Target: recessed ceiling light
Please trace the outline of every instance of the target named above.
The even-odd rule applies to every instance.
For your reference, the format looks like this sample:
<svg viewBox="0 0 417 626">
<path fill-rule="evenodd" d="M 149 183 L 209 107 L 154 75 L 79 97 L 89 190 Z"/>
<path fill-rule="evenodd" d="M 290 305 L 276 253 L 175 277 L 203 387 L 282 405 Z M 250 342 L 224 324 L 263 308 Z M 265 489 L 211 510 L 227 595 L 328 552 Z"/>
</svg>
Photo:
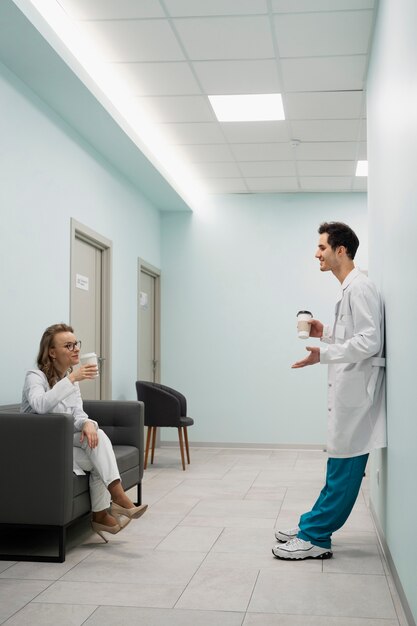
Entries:
<svg viewBox="0 0 417 626">
<path fill-rule="evenodd" d="M 358 160 L 355 175 L 358 177 L 367 177 L 368 175 L 368 161 L 366 160 Z"/>
<path fill-rule="evenodd" d="M 235 95 L 214 95 L 208 96 L 209 100 L 217 118 L 221 122 L 271 121 L 280 120 L 284 120 L 285 116 L 282 101 L 281 94 L 277 93 L 271 94 L 257 94 Z"/>
</svg>

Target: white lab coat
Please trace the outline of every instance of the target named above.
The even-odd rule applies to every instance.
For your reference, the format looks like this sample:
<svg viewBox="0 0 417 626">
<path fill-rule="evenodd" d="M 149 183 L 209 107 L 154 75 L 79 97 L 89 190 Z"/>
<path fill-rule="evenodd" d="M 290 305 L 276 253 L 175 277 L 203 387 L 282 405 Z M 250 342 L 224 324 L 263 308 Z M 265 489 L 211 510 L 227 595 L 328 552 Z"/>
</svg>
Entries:
<svg viewBox="0 0 417 626">
<path fill-rule="evenodd" d="M 88 415 L 84 412 L 82 400 L 78 382 L 72 383 L 67 376 L 56 383 L 51 390 L 45 374 L 40 369 L 34 369 L 27 372 L 24 384 L 20 412 L 23 413 L 32 413 L 43 414 L 51 412 L 54 413 L 64 413 L 72 415 L 74 419 L 74 433 L 81 432 L 86 421 L 90 420 L 95 426 L 98 431 L 98 425 L 96 421 L 89 419 Z M 73 469 L 75 473 L 80 474 L 85 473 L 74 458 L 74 465 Z M 76 435 L 78 441 L 80 436 Z"/>
<path fill-rule="evenodd" d="M 355 457 L 386 446 L 385 364 L 384 351 L 384 313 L 382 300 L 375 286 L 365 275 L 355 268 L 351 271 L 342 284 L 342 297 L 336 304 L 333 330 L 325 329 L 322 340 L 328 344 L 320 348 L 320 363 L 328 365 L 328 436 L 327 449 L 330 457 L 339 458 Z"/>
</svg>

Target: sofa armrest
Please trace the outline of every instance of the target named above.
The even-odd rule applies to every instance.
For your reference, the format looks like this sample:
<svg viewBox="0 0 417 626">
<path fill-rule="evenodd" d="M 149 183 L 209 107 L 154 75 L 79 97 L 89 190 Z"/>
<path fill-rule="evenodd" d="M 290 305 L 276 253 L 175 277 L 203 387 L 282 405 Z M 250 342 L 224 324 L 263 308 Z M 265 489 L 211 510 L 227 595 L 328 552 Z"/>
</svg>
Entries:
<svg viewBox="0 0 417 626">
<path fill-rule="evenodd" d="M 23 414 L 11 412 L 0 412 L 0 490 L 2 502 L 0 509 L 0 523 L 13 524 L 64 525 L 71 521 L 73 502 L 73 435 L 74 423 L 72 415 L 60 414 Z"/>
<path fill-rule="evenodd" d="M 138 448 L 139 454 L 140 476 L 143 476 L 144 448 L 144 407 L 143 402 L 133 401 L 87 400 L 83 402 L 84 409 L 88 416 L 99 424 L 99 426 L 108 436 L 113 445 L 129 445 Z"/>
</svg>

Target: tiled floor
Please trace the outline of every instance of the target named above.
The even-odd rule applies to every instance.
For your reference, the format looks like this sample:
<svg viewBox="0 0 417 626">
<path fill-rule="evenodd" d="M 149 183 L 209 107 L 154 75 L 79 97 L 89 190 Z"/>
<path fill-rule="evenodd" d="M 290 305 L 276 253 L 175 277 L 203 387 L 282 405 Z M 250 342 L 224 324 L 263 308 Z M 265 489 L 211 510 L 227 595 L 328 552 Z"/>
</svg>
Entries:
<svg viewBox="0 0 417 626">
<path fill-rule="evenodd" d="M 310 508 L 322 487 L 326 458 L 324 452 L 287 450 L 191 448 L 191 464 L 184 473 L 180 468 L 178 448 L 158 448 L 154 466 L 145 472 L 144 499 L 149 505 L 148 513 L 105 544 L 83 522 L 70 531 L 67 559 L 64 564 L 48 564 L 0 562 L 0 623 L 10 626 L 80 626 L 133 625 L 162 626 L 407 626 L 380 550 L 367 504 L 367 479 L 347 525 L 333 537 L 334 558 L 324 561 L 285 562 L 272 558 L 275 525 L 284 528 L 296 525 L 299 514 Z"/>
</svg>

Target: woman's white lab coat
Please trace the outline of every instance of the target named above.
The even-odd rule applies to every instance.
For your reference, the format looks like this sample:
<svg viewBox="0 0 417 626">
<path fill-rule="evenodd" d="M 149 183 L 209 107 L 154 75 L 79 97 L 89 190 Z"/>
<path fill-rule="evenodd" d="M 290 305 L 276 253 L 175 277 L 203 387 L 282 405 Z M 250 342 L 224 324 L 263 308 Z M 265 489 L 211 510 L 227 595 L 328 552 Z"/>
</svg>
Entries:
<svg viewBox="0 0 417 626">
<path fill-rule="evenodd" d="M 328 436 L 327 449 L 330 457 L 343 458 L 358 456 L 386 446 L 385 366 L 384 351 L 384 313 L 382 300 L 375 286 L 365 275 L 355 268 L 351 271 L 342 284 L 342 295 L 335 308 L 335 322 L 331 334 L 325 329 L 322 340 L 328 344 L 320 348 L 320 363 L 328 364 Z"/>
<path fill-rule="evenodd" d="M 74 433 L 82 431 L 84 425 L 87 420 L 93 422 L 97 431 L 98 427 L 97 422 L 89 419 L 88 415 L 84 412 L 82 400 L 78 382 L 72 383 L 67 376 L 58 381 L 51 389 L 45 374 L 39 369 L 28 370 L 26 375 L 23 389 L 20 413 L 34 413 L 43 414 L 51 412 L 56 413 L 64 413 L 72 415 L 74 419 Z M 81 474 L 85 473 L 74 460 L 74 472 Z"/>
</svg>

